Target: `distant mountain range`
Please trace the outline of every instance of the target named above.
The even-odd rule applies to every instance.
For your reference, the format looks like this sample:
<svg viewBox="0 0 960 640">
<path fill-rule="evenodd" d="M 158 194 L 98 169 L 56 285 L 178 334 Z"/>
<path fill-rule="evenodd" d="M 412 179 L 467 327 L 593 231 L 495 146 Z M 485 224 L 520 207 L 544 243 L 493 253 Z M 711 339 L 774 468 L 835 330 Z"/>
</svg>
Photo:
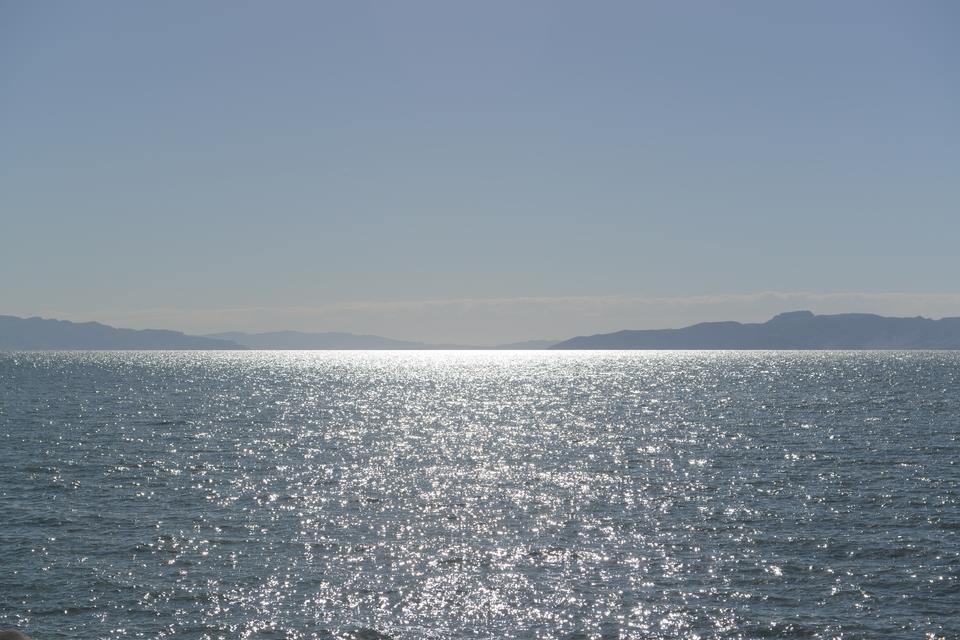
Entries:
<svg viewBox="0 0 960 640">
<path fill-rule="evenodd" d="M 558 341 L 531 341 L 491 347 L 438 344 L 398 340 L 372 335 L 360 335 L 340 332 L 310 333 L 287 331 L 264 333 L 229 332 L 203 336 L 194 336 L 175 331 L 159 330 L 137 330 L 117 328 L 95 322 L 75 322 L 34 317 L 28 318 L 0 315 L 0 350 L 225 350 L 248 349 L 279 350 L 427 350 L 450 349 L 545 349 Z"/>
<path fill-rule="evenodd" d="M 897 318 L 866 314 L 815 315 L 808 310 L 779 314 L 765 323 L 710 322 L 679 329 L 651 330 L 631 330 L 573 338 L 554 345 L 552 349 L 826 349 L 960 349 L 960 318 L 927 319 L 922 317 Z"/>
<path fill-rule="evenodd" d="M 159 350 L 200 350 L 243 349 L 240 345 L 230 341 L 187 335 L 177 331 L 120 329 L 94 322 L 77 323 L 36 317 L 22 318 L 11 316 L 0 316 L 0 350 L 124 350 L 128 349 Z"/>
<path fill-rule="evenodd" d="M 920 317 L 897 318 L 866 314 L 815 315 L 807 310 L 779 314 L 765 323 L 711 322 L 678 329 L 650 330 L 631 330 L 573 338 L 562 342 L 538 340 L 487 347 L 424 343 L 340 332 L 310 333 L 291 331 L 264 333 L 228 332 L 195 337 L 176 331 L 119 329 L 95 322 L 77 323 L 59 320 L 0 316 L 0 350 L 122 350 L 126 349 L 215 350 L 255 349 L 274 350 L 338 350 L 538 349 L 960 349 L 960 318 L 928 319 Z"/>
</svg>

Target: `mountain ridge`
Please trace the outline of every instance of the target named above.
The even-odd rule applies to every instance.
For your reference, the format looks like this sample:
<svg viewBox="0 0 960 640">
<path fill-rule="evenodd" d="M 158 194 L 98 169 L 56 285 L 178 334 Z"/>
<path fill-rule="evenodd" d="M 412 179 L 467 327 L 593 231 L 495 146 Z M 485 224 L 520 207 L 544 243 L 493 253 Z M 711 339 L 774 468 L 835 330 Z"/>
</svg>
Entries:
<svg viewBox="0 0 960 640">
<path fill-rule="evenodd" d="M 25 318 L 11 315 L 0 315 L 0 351 L 35 350 L 240 350 L 252 349 L 273 350 L 488 350 L 504 349 L 519 350 L 543 349 L 558 341 L 536 340 L 491 346 L 440 344 L 392 339 L 381 336 L 343 332 L 323 332 L 313 333 L 288 330 L 262 333 L 226 332 L 202 335 L 193 335 L 171 330 L 118 328 L 95 321 L 79 322 L 34 316 Z"/>
<path fill-rule="evenodd" d="M 233 350 L 252 349 L 275 350 L 424 350 L 462 349 L 476 350 L 541 349 L 569 350 L 586 349 L 726 349 L 739 350 L 762 349 L 960 349 L 960 316 L 935 320 L 923 317 L 889 317 L 865 313 L 816 315 L 807 310 L 780 313 L 764 323 L 742 323 L 734 321 L 705 322 L 677 329 L 630 330 L 576 337 L 561 341 L 536 340 L 485 347 L 469 345 L 435 344 L 343 332 L 312 333 L 295 331 L 281 331 L 261 333 L 227 332 L 198 336 L 170 330 L 118 328 L 99 323 L 0 315 L 0 350 L 158 350 Z"/>
<path fill-rule="evenodd" d="M 763 323 L 744 323 L 729 321 L 701 323 L 677 329 L 641 330 L 627 330 L 572 338 L 554 345 L 551 349 L 627 349 L 642 350 L 665 349 L 732 349 L 736 350 L 765 349 L 825 350 L 830 349 L 960 349 L 960 317 L 933 320 L 919 316 L 906 318 L 860 313 L 817 315 L 805 310 L 782 313 Z"/>
<path fill-rule="evenodd" d="M 37 317 L 21 318 L 16 316 L 0 315 L 0 350 L 211 350 L 240 350 L 245 347 L 229 341 L 190 335 L 178 331 L 151 329 L 138 330 L 113 327 L 97 322 L 77 322 Z"/>
</svg>

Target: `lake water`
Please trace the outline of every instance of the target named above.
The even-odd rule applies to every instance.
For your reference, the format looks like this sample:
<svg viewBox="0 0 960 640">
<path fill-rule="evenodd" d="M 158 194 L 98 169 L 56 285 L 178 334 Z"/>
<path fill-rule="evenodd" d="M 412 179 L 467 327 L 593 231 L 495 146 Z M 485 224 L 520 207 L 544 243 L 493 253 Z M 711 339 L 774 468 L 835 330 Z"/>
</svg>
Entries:
<svg viewBox="0 0 960 640">
<path fill-rule="evenodd" d="M 18 627 L 43 640 L 71 638 L 856 638 L 959 638 L 960 623 L 960 354 L 953 352 L 121 352 L 0 354 L 0 627 Z"/>
</svg>

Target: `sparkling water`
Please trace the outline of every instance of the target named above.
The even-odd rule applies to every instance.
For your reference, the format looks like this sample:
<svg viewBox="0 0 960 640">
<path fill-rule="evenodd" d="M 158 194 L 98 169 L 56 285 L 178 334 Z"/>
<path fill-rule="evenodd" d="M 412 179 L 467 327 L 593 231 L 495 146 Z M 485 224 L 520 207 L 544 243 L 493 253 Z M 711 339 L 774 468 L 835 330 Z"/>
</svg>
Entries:
<svg viewBox="0 0 960 640">
<path fill-rule="evenodd" d="M 64 352 L 0 354 L 0 627 L 17 627 L 42 640 L 69 638 L 779 638 L 960 638 L 960 353 L 942 352 Z"/>
</svg>

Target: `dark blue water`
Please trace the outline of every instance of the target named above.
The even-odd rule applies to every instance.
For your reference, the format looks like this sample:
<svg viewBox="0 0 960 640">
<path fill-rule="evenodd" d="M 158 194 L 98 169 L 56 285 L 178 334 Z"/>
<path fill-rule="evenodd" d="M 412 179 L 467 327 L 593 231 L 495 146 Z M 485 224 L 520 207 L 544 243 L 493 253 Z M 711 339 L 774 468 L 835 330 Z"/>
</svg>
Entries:
<svg viewBox="0 0 960 640">
<path fill-rule="evenodd" d="M 0 353 L 0 627 L 16 626 L 43 640 L 67 638 L 958 638 L 960 628 L 960 353 L 725 352 L 581 353 L 413 352 L 377 353 L 128 353 Z"/>
</svg>

